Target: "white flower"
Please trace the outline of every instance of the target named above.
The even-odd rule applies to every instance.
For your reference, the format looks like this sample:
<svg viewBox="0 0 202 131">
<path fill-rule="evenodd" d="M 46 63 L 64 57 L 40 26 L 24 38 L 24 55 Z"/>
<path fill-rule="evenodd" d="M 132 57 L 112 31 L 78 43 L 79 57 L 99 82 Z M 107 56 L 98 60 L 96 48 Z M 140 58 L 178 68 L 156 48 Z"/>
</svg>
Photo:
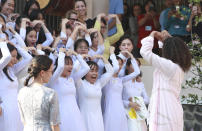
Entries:
<svg viewBox="0 0 202 131">
<path fill-rule="evenodd" d="M 194 40 L 192 44 L 195 45 L 201 44 L 200 43 L 200 42 L 196 40 Z"/>
<path fill-rule="evenodd" d="M 193 79 L 190 77 L 186 80 L 191 81 Z"/>
</svg>

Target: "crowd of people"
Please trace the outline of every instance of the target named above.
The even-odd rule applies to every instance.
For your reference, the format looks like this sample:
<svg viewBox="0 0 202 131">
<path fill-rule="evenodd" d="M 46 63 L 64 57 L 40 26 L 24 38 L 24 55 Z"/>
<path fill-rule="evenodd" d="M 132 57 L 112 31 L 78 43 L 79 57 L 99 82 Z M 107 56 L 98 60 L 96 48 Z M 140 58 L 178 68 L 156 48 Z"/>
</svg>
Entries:
<svg viewBox="0 0 202 131">
<path fill-rule="evenodd" d="M 141 41 L 144 37 L 148 36 L 151 32 L 157 30 L 161 31 L 166 30 L 173 36 L 179 37 L 184 40 L 188 43 L 191 39 L 191 30 L 193 34 L 196 33 L 200 38 L 201 40 L 201 21 L 199 24 L 195 25 L 193 24 L 196 23 L 196 18 L 201 16 L 201 3 L 197 5 L 184 5 L 182 0 L 165 0 L 165 9 L 160 13 L 158 13 L 159 9 L 158 11 L 156 4 L 151 0 L 146 1 L 143 5 L 136 3 L 132 6 L 132 11 L 129 7 L 127 3 L 128 0 L 124 0 L 125 2 L 124 6 L 126 11 L 123 15 L 122 26 L 123 24 L 124 30 L 132 39 L 134 43 L 135 44 L 133 45 L 137 47 L 137 51 L 133 54 L 137 57 L 141 57 L 139 53 L 139 51 L 141 47 Z M 159 53 L 159 49 L 157 41 L 155 41 L 155 44 L 153 50 L 157 55 Z"/>
<path fill-rule="evenodd" d="M 147 127 L 151 131 L 183 131 L 183 112 L 179 97 L 184 74 L 188 71 L 191 65 L 191 56 L 188 48 L 185 43 L 181 38 L 188 40 L 189 32 L 194 28 L 201 38 L 200 24 L 194 26 L 193 22 L 196 15 L 201 15 L 201 6 L 197 5 L 197 10 L 190 11 L 180 4 L 180 0 L 166 0 L 168 8 L 163 11 L 160 16 L 160 23 L 156 10 L 154 1 L 149 0 L 145 3 L 143 12 L 140 4 L 133 5 L 133 15 L 125 18 L 125 14 L 119 15 L 114 13 L 108 15 L 101 13 L 93 19 L 87 17 L 87 6 L 85 0 L 75 0 L 73 10 L 68 11 L 61 22 L 60 28 L 60 32 L 57 36 L 54 29 L 47 27 L 43 12 L 40 9 L 39 3 L 35 0 L 30 0 L 26 2 L 23 15 L 14 13 L 14 8 L 17 3 L 13 0 L 1 0 L 0 13 L 0 79 L 1 83 L 0 90 L 0 130 L 3 131 L 71 131 L 146 131 Z M 149 63 L 156 68 L 153 77 L 153 86 L 151 98 L 148 97 L 141 78 L 142 74 L 140 70 L 141 62 L 137 57 L 142 57 Z M 149 104 L 149 112 L 145 108 Z M 113 23 L 115 26 L 115 32 L 113 32 Z M 128 4 L 123 4 L 124 9 Z M 111 13 L 115 10 L 110 8 Z"/>
</svg>

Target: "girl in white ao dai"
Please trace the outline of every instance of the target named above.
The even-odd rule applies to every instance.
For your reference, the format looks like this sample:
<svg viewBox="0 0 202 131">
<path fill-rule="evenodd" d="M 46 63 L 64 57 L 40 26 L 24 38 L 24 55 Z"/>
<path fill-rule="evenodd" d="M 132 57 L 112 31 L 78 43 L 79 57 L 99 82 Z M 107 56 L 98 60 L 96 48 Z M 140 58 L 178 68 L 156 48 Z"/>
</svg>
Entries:
<svg viewBox="0 0 202 131">
<path fill-rule="evenodd" d="M 129 75 L 127 75 L 123 77 L 118 77 L 118 74 L 123 64 L 123 60 L 121 58 L 117 57 L 119 59 L 116 59 L 116 57 L 113 52 L 114 52 L 114 50 L 112 46 L 110 49 L 110 54 L 111 54 L 110 58 L 112 62 L 114 70 L 115 71 L 113 76 L 110 80 L 108 84 L 106 85 L 104 89 L 105 97 L 104 121 L 105 131 L 126 131 L 128 130 L 127 119 L 123 103 L 122 95 L 123 87 L 123 82 L 125 82 L 134 78 L 140 73 L 139 68 L 136 62 L 136 61 L 131 53 L 127 52 L 131 59 L 132 59 L 133 69 L 134 67 L 134 72 Z"/>
<path fill-rule="evenodd" d="M 112 67 L 106 59 L 102 56 L 97 56 L 96 59 L 102 58 L 105 64 L 106 71 L 107 72 L 103 74 L 100 79 L 96 79 L 98 78 L 98 66 L 95 62 L 91 61 L 89 61 L 87 62 L 90 68 L 90 71 L 85 76 L 83 80 L 81 79 L 80 79 L 76 81 L 76 85 L 78 90 L 79 98 L 79 105 L 81 113 L 84 118 L 86 127 L 87 127 L 87 131 L 104 131 L 104 127 L 102 114 L 101 107 L 101 101 L 102 91 L 101 93 L 102 88 L 106 85 L 112 76 L 113 74 L 113 69 Z"/>
<path fill-rule="evenodd" d="M 59 53 L 58 64 L 57 69 L 56 69 L 50 82 L 49 81 L 49 86 L 54 89 L 58 94 L 59 102 L 59 106 L 61 117 L 60 115 L 61 121 L 60 130 L 63 131 L 86 131 L 86 129 L 83 118 L 82 119 L 81 113 L 78 107 L 76 99 L 76 91 L 75 84 L 74 82 L 86 75 L 89 70 L 89 68 L 85 61 L 83 59 L 81 55 L 77 55 L 74 51 L 69 50 L 66 54 L 66 55 L 62 52 Z M 70 56 L 70 55 L 74 54 L 76 57 L 81 67 L 78 71 L 73 74 L 71 74 L 73 66 L 73 62 Z"/>
</svg>

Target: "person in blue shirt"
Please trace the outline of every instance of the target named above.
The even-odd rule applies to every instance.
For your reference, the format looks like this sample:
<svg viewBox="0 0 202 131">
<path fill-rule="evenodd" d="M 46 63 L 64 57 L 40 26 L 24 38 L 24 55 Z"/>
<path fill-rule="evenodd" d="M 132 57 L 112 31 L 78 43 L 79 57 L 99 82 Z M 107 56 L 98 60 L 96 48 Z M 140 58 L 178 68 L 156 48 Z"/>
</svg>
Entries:
<svg viewBox="0 0 202 131">
<path fill-rule="evenodd" d="M 122 13 L 123 15 L 124 11 L 123 4 L 123 0 L 109 0 L 109 14 L 117 14 L 119 17 L 120 19 L 121 15 Z M 111 19 L 112 20 L 109 20 L 108 35 L 109 36 L 111 36 L 117 32 L 116 25 L 115 27 L 116 23 L 115 25 L 115 19 Z"/>
<path fill-rule="evenodd" d="M 165 23 L 164 25 L 165 21 L 165 20 L 167 16 L 168 15 L 166 15 L 173 5 L 173 4 L 172 0 L 166 0 L 165 3 L 166 9 L 165 9 L 161 12 L 159 20 L 161 27 L 161 31 L 165 30 L 165 25 L 164 27 Z"/>
<path fill-rule="evenodd" d="M 173 0 L 173 2 L 174 6 L 167 10 L 167 12 L 165 12 L 165 16 L 167 16 L 164 21 L 163 26 L 172 36 L 177 36 L 181 38 L 187 42 L 190 40 L 190 33 L 186 31 L 186 26 L 188 23 L 191 12 L 189 8 L 183 5 L 181 5 L 181 0 Z"/>
</svg>

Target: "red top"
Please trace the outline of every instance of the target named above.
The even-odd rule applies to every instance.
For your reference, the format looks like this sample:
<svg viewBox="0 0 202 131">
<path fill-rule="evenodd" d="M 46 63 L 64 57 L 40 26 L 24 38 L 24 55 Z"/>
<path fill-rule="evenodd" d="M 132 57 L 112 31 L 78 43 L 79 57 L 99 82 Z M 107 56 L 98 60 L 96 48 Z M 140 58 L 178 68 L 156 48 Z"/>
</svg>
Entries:
<svg viewBox="0 0 202 131">
<path fill-rule="evenodd" d="M 148 20 L 147 20 L 145 24 L 140 27 L 139 26 L 138 33 L 138 42 L 137 47 L 140 48 L 141 48 L 142 44 L 141 45 L 141 40 L 146 37 L 150 35 L 151 32 L 157 30 L 154 25 L 154 23 L 152 19 Z M 152 48 L 158 48 L 158 42 L 155 38 L 154 43 L 154 47 Z M 138 18 L 138 22 L 142 19 L 144 18 L 145 14 L 141 14 L 143 15 L 139 15 Z M 158 21 L 159 20 L 159 16 L 156 16 L 156 20 Z"/>
</svg>

